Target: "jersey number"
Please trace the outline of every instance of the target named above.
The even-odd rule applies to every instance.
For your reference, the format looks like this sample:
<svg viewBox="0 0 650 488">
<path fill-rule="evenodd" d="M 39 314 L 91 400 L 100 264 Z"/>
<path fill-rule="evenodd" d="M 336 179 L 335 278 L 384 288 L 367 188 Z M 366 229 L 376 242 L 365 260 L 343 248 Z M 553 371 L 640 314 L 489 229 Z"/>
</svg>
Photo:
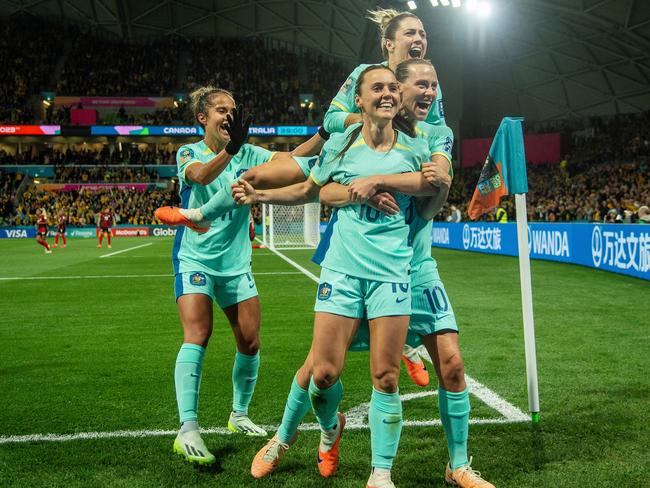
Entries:
<svg viewBox="0 0 650 488">
<path fill-rule="evenodd" d="M 376 222 L 380 218 L 381 212 L 367 205 L 360 205 L 359 217 L 362 221 L 365 214 L 365 220 L 372 223 Z"/>
<path fill-rule="evenodd" d="M 436 286 L 431 290 L 425 289 L 423 293 L 426 297 L 430 307 L 433 313 L 441 312 L 445 312 L 449 309 L 449 304 L 445 294 L 441 287 Z"/>
</svg>

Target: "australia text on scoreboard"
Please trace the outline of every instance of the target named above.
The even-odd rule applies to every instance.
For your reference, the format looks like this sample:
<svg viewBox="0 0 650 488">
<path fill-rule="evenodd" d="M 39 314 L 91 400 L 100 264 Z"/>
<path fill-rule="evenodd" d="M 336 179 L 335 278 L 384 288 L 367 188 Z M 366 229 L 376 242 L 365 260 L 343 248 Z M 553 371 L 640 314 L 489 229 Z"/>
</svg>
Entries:
<svg viewBox="0 0 650 488">
<path fill-rule="evenodd" d="M 135 125 L 83 126 L 15 125 L 0 125 L 0 136 L 19 136 L 23 135 L 38 136 L 64 136 L 68 135 L 81 136 L 167 136 L 175 137 L 204 136 L 204 129 L 199 126 L 151 126 Z M 250 126 L 248 135 L 258 137 L 278 137 L 311 136 L 317 133 L 319 126 Z"/>
<path fill-rule="evenodd" d="M 528 242 L 530 258 L 550 260 L 576 264 L 629 275 L 650 280 L 650 226 L 635 224 L 592 224 L 570 223 L 561 224 L 539 223 L 530 223 L 528 227 Z M 441 223 L 435 222 L 432 231 L 432 246 L 513 256 L 518 255 L 517 246 L 516 224 L 512 223 L 505 224 L 481 222 L 473 223 Z"/>
</svg>

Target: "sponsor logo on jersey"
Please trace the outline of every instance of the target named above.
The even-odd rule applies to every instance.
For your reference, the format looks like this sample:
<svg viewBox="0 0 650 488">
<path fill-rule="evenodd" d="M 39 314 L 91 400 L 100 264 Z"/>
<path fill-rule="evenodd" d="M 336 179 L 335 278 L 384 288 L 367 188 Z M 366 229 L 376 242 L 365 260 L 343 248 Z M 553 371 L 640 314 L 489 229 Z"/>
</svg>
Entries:
<svg viewBox="0 0 650 488">
<path fill-rule="evenodd" d="M 184 148 L 181 152 L 180 155 L 180 159 L 182 164 L 183 163 L 188 162 L 194 158 L 194 153 L 192 149 L 188 148 Z"/>
<path fill-rule="evenodd" d="M 443 104 L 442 100 L 439 100 L 438 103 L 438 109 L 439 117 L 442 119 L 446 118 L 445 117 L 444 111 Z"/>
<path fill-rule="evenodd" d="M 193 274 L 192 274 L 189 279 L 190 283 L 191 284 L 195 286 L 205 286 L 207 282 L 206 276 L 203 273 L 197 272 Z"/>
<path fill-rule="evenodd" d="M 239 169 L 236 174 L 237 179 L 238 178 L 246 172 L 246 169 Z"/>
<path fill-rule="evenodd" d="M 327 300 L 330 298 L 332 290 L 332 285 L 326 282 L 324 282 L 319 285 L 318 290 L 318 300 L 323 300 L 321 301 Z"/>
</svg>

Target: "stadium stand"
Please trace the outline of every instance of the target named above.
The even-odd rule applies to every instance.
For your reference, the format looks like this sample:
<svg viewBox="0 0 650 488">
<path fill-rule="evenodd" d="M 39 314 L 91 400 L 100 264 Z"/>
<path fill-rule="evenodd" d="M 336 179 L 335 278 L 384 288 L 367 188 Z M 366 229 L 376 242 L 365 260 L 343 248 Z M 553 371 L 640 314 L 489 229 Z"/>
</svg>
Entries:
<svg viewBox="0 0 650 488">
<path fill-rule="evenodd" d="M 173 39 L 144 43 L 102 38 L 92 32 L 80 32 L 77 26 L 56 24 L 30 18 L 13 17 L 2 21 L 3 36 L 0 45 L 0 62 L 13 68 L 0 74 L 0 93 L 7 102 L 0 112 L 0 123 L 30 123 L 44 121 L 48 123 L 66 124 L 70 122 L 70 107 L 49 106 L 43 118 L 35 108 L 39 104 L 29 100 L 47 89 L 59 95 L 94 96 L 173 96 L 177 93 L 188 92 L 199 86 L 210 84 L 232 91 L 240 102 L 255 116 L 258 123 L 290 124 L 295 123 L 319 123 L 341 79 L 345 79 L 348 69 L 338 62 L 320 55 L 298 55 L 287 50 L 267 47 L 260 39 Z M 163 109 L 145 113 L 132 113 L 123 108 L 99 121 L 105 123 L 194 124 L 193 116 L 182 106 L 177 109 Z M 300 93 L 312 94 L 314 105 L 301 107 Z"/>
</svg>

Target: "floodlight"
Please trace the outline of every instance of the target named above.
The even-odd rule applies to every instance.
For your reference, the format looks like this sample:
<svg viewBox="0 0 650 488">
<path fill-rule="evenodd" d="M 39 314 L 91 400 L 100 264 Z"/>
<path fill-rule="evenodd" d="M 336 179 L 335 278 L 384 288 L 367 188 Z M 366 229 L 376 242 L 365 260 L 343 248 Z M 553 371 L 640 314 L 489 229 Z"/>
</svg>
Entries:
<svg viewBox="0 0 650 488">
<path fill-rule="evenodd" d="M 478 7 L 477 12 L 480 16 L 485 18 L 490 16 L 492 9 L 490 3 L 486 1 L 481 1 L 483 2 L 478 3 Z"/>
<path fill-rule="evenodd" d="M 407 3 L 409 9 L 414 10 L 418 7 L 417 6 L 415 2 L 416 1 L 410 0 Z"/>
<path fill-rule="evenodd" d="M 461 0 L 452 0 L 452 6 L 453 8 L 457 8 L 461 7 Z"/>
<path fill-rule="evenodd" d="M 437 7 L 439 5 L 438 0 L 430 0 L 432 7 Z"/>
<path fill-rule="evenodd" d="M 442 6 L 446 6 L 445 7 L 450 5 L 450 0 L 440 0 L 440 4 L 441 2 Z"/>
</svg>

